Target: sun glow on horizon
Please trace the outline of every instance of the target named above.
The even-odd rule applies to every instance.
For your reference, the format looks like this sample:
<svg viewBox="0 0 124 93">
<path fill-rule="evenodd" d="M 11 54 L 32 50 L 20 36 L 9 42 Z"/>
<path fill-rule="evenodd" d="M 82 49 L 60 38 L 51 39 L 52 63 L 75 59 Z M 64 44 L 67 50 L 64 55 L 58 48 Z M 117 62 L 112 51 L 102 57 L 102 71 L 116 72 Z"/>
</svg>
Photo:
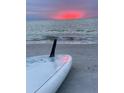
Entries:
<svg viewBox="0 0 124 93">
<path fill-rule="evenodd" d="M 60 11 L 55 14 L 52 18 L 52 19 L 61 20 L 66 20 L 77 19 L 86 18 L 87 16 L 87 15 L 86 11 L 78 11 L 74 10 L 71 10 L 67 11 Z"/>
</svg>

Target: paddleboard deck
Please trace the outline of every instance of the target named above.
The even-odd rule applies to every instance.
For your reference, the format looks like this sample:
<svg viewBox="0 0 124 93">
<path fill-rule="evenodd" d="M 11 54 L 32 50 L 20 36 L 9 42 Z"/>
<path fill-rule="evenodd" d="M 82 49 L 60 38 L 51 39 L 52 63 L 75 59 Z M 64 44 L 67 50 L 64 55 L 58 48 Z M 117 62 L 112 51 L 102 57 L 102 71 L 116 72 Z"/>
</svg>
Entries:
<svg viewBox="0 0 124 93">
<path fill-rule="evenodd" d="M 54 57 L 50 57 L 47 55 L 44 55 L 40 56 L 28 57 L 26 61 L 26 82 L 27 86 L 26 84 L 27 90 L 26 90 L 27 92 L 25 93 L 55 93 L 55 92 L 57 89 L 61 84 L 64 79 L 68 73 L 71 67 L 72 61 L 72 59 L 70 55 L 57 55 Z"/>
</svg>

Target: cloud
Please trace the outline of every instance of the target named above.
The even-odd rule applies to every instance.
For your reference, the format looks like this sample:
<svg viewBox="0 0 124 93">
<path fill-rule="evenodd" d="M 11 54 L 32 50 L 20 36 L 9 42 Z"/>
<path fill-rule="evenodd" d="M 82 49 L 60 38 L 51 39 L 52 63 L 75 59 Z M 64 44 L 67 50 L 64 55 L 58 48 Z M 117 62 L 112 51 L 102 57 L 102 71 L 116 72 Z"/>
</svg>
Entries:
<svg viewBox="0 0 124 93">
<path fill-rule="evenodd" d="M 83 10 L 87 11 L 87 12 L 91 17 L 95 15 L 96 17 L 97 15 L 97 5 L 98 1 L 96 0 L 27 0 L 27 17 L 28 17 L 32 18 L 31 17 L 35 18 L 37 17 L 41 19 L 45 19 L 48 18 L 49 20 L 50 16 L 51 15 L 59 11 L 66 10 L 81 10 L 79 11 Z M 36 17 L 33 17 L 34 16 Z"/>
</svg>

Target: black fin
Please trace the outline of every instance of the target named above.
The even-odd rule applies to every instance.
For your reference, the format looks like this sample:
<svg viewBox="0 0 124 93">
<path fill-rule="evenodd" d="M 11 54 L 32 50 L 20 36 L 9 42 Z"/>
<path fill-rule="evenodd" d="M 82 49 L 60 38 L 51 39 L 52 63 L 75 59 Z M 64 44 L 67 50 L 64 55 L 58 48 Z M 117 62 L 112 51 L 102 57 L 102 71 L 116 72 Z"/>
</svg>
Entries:
<svg viewBox="0 0 124 93">
<path fill-rule="evenodd" d="M 57 41 L 57 39 L 54 39 L 54 40 L 51 52 L 49 57 L 55 57 L 55 52 Z"/>
</svg>

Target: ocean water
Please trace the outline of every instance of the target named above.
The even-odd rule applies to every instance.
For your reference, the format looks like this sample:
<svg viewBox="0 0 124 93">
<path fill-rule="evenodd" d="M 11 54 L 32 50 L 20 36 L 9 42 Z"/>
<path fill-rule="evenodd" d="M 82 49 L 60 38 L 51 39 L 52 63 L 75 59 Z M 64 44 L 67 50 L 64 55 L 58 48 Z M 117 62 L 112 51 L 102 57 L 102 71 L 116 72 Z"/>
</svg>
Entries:
<svg viewBox="0 0 124 93">
<path fill-rule="evenodd" d="M 27 21 L 26 30 L 26 37 L 27 43 L 33 43 L 31 44 L 40 43 L 48 43 L 53 41 L 53 39 L 58 38 L 58 42 L 61 43 L 73 43 L 90 44 L 96 44 L 98 40 L 98 26 L 97 28 L 98 23 L 98 19 L 96 18 L 91 18 L 89 19 L 72 20 L 67 20 L 63 21 L 65 20 L 60 21 L 54 20 L 50 20 L 34 21 Z"/>
</svg>

